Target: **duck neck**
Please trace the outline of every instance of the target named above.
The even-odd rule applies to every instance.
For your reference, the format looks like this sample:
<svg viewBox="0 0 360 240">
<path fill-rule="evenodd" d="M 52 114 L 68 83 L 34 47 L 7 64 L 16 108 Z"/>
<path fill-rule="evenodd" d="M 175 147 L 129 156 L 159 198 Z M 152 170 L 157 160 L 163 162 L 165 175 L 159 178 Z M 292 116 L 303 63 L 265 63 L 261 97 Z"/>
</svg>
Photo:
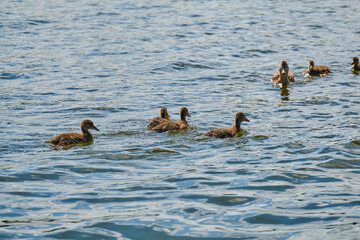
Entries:
<svg viewBox="0 0 360 240">
<path fill-rule="evenodd" d="M 240 119 L 236 119 L 235 124 L 235 126 L 238 132 L 241 128 L 241 123 Z"/>
<path fill-rule="evenodd" d="M 354 65 L 354 69 L 356 70 L 360 70 L 360 66 L 359 62 L 355 62 Z"/>
<path fill-rule="evenodd" d="M 310 72 L 313 70 L 314 66 L 310 64 L 309 63 L 308 70 Z"/>
<path fill-rule="evenodd" d="M 287 78 L 288 78 L 286 73 L 281 73 L 280 76 L 280 82 L 278 83 L 287 84 Z"/>
<path fill-rule="evenodd" d="M 286 70 L 282 73 L 281 74 L 281 79 L 280 83 L 284 84 L 288 84 L 289 83 L 288 76 L 288 70 Z"/>
<path fill-rule="evenodd" d="M 84 128 L 80 129 L 82 130 L 84 139 L 89 140 L 93 139 L 92 138 L 92 135 L 89 131 L 88 129 Z"/>
<path fill-rule="evenodd" d="M 180 117 L 181 121 L 185 121 L 186 123 L 186 115 L 185 111 L 184 111 L 180 113 Z"/>
<path fill-rule="evenodd" d="M 161 112 L 161 113 L 160 117 L 166 119 L 168 119 L 166 112 Z"/>
</svg>

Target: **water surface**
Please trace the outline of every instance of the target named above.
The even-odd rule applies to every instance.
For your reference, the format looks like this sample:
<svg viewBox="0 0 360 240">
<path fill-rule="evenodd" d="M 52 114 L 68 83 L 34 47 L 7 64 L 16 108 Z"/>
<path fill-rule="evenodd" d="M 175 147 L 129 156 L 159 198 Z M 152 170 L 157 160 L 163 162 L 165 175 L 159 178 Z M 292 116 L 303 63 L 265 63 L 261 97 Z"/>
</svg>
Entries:
<svg viewBox="0 0 360 240">
<path fill-rule="evenodd" d="M 360 35 L 357 10 L 351 1 L 327 1 L 321 3 L 321 9 L 315 1 L 291 1 L 285 4 L 280 1 L 144 1 L 42 1 L 1 1 L 0 6 L 0 134 L 0 238 L 61 239 L 234 239 L 238 238 L 253 239 L 356 239 L 359 233 L 360 199 L 359 171 L 360 137 L 359 129 L 360 77 L 350 71 L 352 58 L 360 54 Z M 99 129 L 92 143 L 54 150 L 46 142 L 61 132 L 78 131 L 82 119 L 91 119 Z M 184 132 L 153 134 L 145 125 L 159 113 L 160 108 L 167 107 L 172 119 L 177 119 L 181 106 L 188 106 L 190 128 Z M 211 139 L 200 135 L 214 128 L 231 126 L 238 111 L 245 112 L 251 122 L 242 124 L 243 130 L 239 137 L 231 139 Z M 287 61 L 298 82 L 283 91 L 270 85 L 270 80 L 283 58 Z M 303 78 L 310 58 L 318 65 L 327 65 L 333 72 L 325 77 Z"/>
</svg>

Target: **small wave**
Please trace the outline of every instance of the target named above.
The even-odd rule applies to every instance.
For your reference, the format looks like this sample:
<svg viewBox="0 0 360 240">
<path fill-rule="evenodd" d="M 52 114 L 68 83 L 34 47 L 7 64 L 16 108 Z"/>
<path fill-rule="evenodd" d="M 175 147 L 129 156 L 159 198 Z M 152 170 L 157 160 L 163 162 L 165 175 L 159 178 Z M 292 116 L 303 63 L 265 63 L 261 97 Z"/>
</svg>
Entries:
<svg viewBox="0 0 360 240">
<path fill-rule="evenodd" d="M 327 182 L 325 183 L 337 182 L 341 182 L 342 180 L 337 178 L 331 177 L 324 177 L 309 175 L 307 174 L 293 173 L 286 174 L 294 179 L 292 179 L 293 184 L 294 183 L 297 184 L 302 184 L 310 182 L 317 182 L 322 183 Z"/>
<path fill-rule="evenodd" d="M 248 51 L 251 52 L 257 52 L 263 54 L 270 54 L 277 53 L 277 51 L 271 50 L 270 49 L 264 50 L 256 49 L 252 49 Z"/>
<path fill-rule="evenodd" d="M 103 134 L 106 136 L 132 136 L 138 134 L 140 134 L 140 132 L 130 131 L 118 131 L 114 133 Z"/>
<path fill-rule="evenodd" d="M 68 198 L 60 200 L 60 202 L 65 203 L 74 203 L 78 202 L 95 203 L 110 203 L 115 202 L 113 203 L 126 202 L 132 202 L 155 201 L 162 199 L 165 199 L 163 198 L 157 197 L 159 198 L 154 198 L 136 197 L 109 197 L 105 198 Z"/>
<path fill-rule="evenodd" d="M 138 186 L 134 186 L 136 187 L 132 187 L 120 189 L 120 191 L 124 191 L 128 192 L 135 191 L 164 191 L 171 190 L 175 190 L 178 188 L 172 187 L 148 187 Z"/>
<path fill-rule="evenodd" d="M 326 168 L 334 168 L 338 169 L 345 168 L 358 168 L 355 166 L 353 166 L 349 164 L 343 162 L 337 161 L 330 161 L 328 162 L 319 164 L 318 166 Z"/>
<path fill-rule="evenodd" d="M 211 186 L 217 186 L 228 185 L 231 183 L 229 182 L 212 182 L 206 181 L 208 182 L 202 182 L 200 183 L 206 185 Z"/>
<path fill-rule="evenodd" d="M 172 63 L 172 68 L 178 70 L 182 70 L 190 68 L 194 68 L 207 69 L 211 69 L 213 68 L 202 64 L 197 64 L 186 62 L 175 62 L 177 63 Z"/>
<path fill-rule="evenodd" d="M 64 231 L 62 231 L 58 233 L 54 234 L 50 234 L 45 237 L 47 237 L 57 239 L 117 239 L 117 238 L 102 234 L 96 233 L 90 233 L 86 231 L 68 230 Z"/>
<path fill-rule="evenodd" d="M 52 238 L 67 239 L 124 239 L 122 238 L 131 239 L 173 239 L 177 240 L 194 239 L 187 237 L 179 237 L 167 234 L 167 231 L 161 231 L 157 225 L 152 225 L 151 227 L 140 225 L 121 224 L 110 222 L 101 222 L 87 227 L 87 229 L 102 229 L 107 231 L 100 231 L 103 232 L 108 232 L 106 233 L 115 232 L 121 234 L 121 238 L 113 237 L 106 235 L 93 234 L 85 232 L 81 232 L 68 230 L 60 233 L 50 235 L 46 236 Z"/>
<path fill-rule="evenodd" d="M 353 207 L 360 206 L 360 201 L 350 201 L 352 202 L 348 202 L 332 204 L 328 203 L 329 204 L 310 203 L 301 209 L 312 210 L 320 209 L 331 208 L 339 208 L 343 209 L 345 207 Z"/>
<path fill-rule="evenodd" d="M 16 79 L 25 78 L 29 78 L 29 77 L 23 74 L 13 73 L 2 72 L 0 75 L 0 79 L 11 79 L 9 80 Z"/>
<path fill-rule="evenodd" d="M 306 26 L 312 29 L 320 29 L 324 27 L 320 25 L 314 25 L 310 24 L 312 25 L 308 25 Z"/>
<path fill-rule="evenodd" d="M 44 20 L 30 20 L 32 19 L 26 21 L 29 23 L 27 24 L 32 25 L 47 24 L 51 23 L 50 21 Z"/>
<path fill-rule="evenodd" d="M 48 192 L 7 192 L 7 194 L 22 196 L 27 197 L 33 197 L 42 198 L 46 198 L 50 197 L 54 195 L 54 193 Z"/>
<path fill-rule="evenodd" d="M 156 148 L 155 149 L 149 150 L 148 153 L 155 154 L 179 154 L 178 152 L 166 149 Z"/>
<path fill-rule="evenodd" d="M 289 190 L 287 189 L 292 189 L 296 188 L 294 186 L 286 185 L 276 185 L 272 186 L 251 186 L 239 187 L 229 188 L 232 189 L 237 189 L 254 190 L 270 191 L 279 192 L 283 192 Z"/>
<path fill-rule="evenodd" d="M 319 221 L 334 221 L 339 219 L 339 217 L 326 217 L 322 218 L 318 217 L 291 217 L 283 216 L 268 214 L 262 214 L 247 218 L 243 219 L 248 223 L 255 224 L 273 224 L 294 225 L 307 223 Z"/>
<path fill-rule="evenodd" d="M 52 180 L 56 180 L 61 179 L 59 178 L 65 174 L 61 173 L 47 173 L 49 174 L 43 173 L 25 173 L 23 174 L 16 174 L 13 176 L 0 176 L 0 182 L 16 182 L 35 181 L 41 181 Z"/>
<path fill-rule="evenodd" d="M 86 173 L 84 174 L 93 173 L 114 173 L 125 172 L 124 170 L 111 168 L 112 169 L 108 168 L 77 168 L 73 167 L 68 169 L 70 170 L 77 173 Z"/>
<path fill-rule="evenodd" d="M 210 203 L 222 206 L 234 206 L 248 203 L 255 200 L 256 199 L 252 197 L 234 196 L 222 196 L 216 197 L 204 195 L 184 195 L 180 198 L 195 200 L 193 199 L 205 199 L 207 203 Z"/>
<path fill-rule="evenodd" d="M 210 180 L 210 179 L 203 177 L 199 177 L 195 178 L 196 177 L 192 178 L 169 178 L 164 181 L 169 182 L 182 182 L 186 181 L 201 180 Z"/>
<path fill-rule="evenodd" d="M 109 12 L 100 12 L 96 14 L 98 15 L 97 16 L 105 15 L 106 16 L 119 16 L 120 14 L 119 13 Z"/>
<path fill-rule="evenodd" d="M 251 139 L 258 140 L 264 140 L 269 139 L 269 137 L 264 135 L 255 135 L 257 136 L 252 136 Z"/>
</svg>

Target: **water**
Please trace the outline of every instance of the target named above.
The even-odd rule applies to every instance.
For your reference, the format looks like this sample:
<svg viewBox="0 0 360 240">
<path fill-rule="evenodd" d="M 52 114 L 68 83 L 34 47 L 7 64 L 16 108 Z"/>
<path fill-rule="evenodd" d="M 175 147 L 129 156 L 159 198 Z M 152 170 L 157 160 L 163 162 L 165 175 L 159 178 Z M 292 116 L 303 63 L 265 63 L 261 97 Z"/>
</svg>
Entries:
<svg viewBox="0 0 360 240">
<path fill-rule="evenodd" d="M 37 239 L 234 239 L 238 238 L 257 239 L 357 239 L 359 234 L 360 198 L 359 170 L 360 136 L 359 130 L 360 76 L 350 72 L 352 58 L 360 54 L 360 32 L 358 22 L 358 10 L 352 1 L 325 1 L 319 7 L 316 1 L 212 1 L 145 1 L 67 1 L 21 0 L 0 2 L 0 107 L 1 111 L 0 122 L 0 238 Z M 154 133 L 146 129 L 146 124 L 159 113 L 160 108 L 167 107 L 172 119 L 178 119 L 178 111 L 183 106 L 188 107 L 191 117 L 189 131 L 172 133 Z M 61 132 L 78 131 L 82 119 L 91 119 L 101 132 L 94 132 L 94 143 L 54 150 L 46 142 Z M 250 123 L 243 123 L 241 136 L 233 139 L 210 139 L 200 135 L 210 129 L 233 125 L 235 112 L 246 112 Z M 270 80 L 284 58 L 298 82 L 284 91 L 271 86 Z M 334 72 L 325 77 L 303 78 L 310 58 L 318 65 L 327 65 Z"/>
</svg>

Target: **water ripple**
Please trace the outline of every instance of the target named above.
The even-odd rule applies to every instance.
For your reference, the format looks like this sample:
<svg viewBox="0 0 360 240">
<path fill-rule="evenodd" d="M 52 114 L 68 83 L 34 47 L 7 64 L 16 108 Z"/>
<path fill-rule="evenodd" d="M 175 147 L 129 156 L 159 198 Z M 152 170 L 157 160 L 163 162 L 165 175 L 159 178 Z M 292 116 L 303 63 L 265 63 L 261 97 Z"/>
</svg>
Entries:
<svg viewBox="0 0 360 240">
<path fill-rule="evenodd" d="M 315 222 L 329 222 L 334 221 L 339 219 L 339 217 L 326 217 L 322 218 L 318 217 L 319 218 L 311 217 L 291 217 L 283 216 L 268 214 L 262 214 L 244 219 L 247 222 L 254 224 L 275 224 L 292 225 L 308 223 Z"/>
<path fill-rule="evenodd" d="M 359 234 L 359 119 L 359 75 L 352 73 L 350 64 L 359 51 L 358 44 L 358 9 L 349 1 L 324 1 L 319 11 L 317 1 L 294 1 L 284 4 L 279 1 L 185 1 L 100 1 L 28 0 L 25 4 L 15 1 L 0 1 L 1 16 L 0 73 L 0 181 L 1 185 L 0 200 L 0 239 L 75 239 L 80 238 L 115 239 L 356 239 Z M 163 107 L 167 108 L 173 120 L 179 120 L 179 108 L 187 106 L 192 117 L 187 119 L 190 125 L 187 131 L 155 133 L 145 126 Z M 92 119 L 101 132 L 93 132 L 94 140 L 88 143 L 58 148 L 49 147 L 48 140 L 62 132 L 80 132 L 79 125 L 83 119 Z M 236 112 L 244 112 L 251 122 L 241 124 L 242 130 L 237 138 L 215 139 L 201 136 L 211 129 L 232 126 Z M 269 82 L 283 59 L 287 61 L 298 82 L 281 90 Z M 304 77 L 309 59 L 319 65 L 327 65 L 333 72 L 325 77 Z"/>
</svg>

